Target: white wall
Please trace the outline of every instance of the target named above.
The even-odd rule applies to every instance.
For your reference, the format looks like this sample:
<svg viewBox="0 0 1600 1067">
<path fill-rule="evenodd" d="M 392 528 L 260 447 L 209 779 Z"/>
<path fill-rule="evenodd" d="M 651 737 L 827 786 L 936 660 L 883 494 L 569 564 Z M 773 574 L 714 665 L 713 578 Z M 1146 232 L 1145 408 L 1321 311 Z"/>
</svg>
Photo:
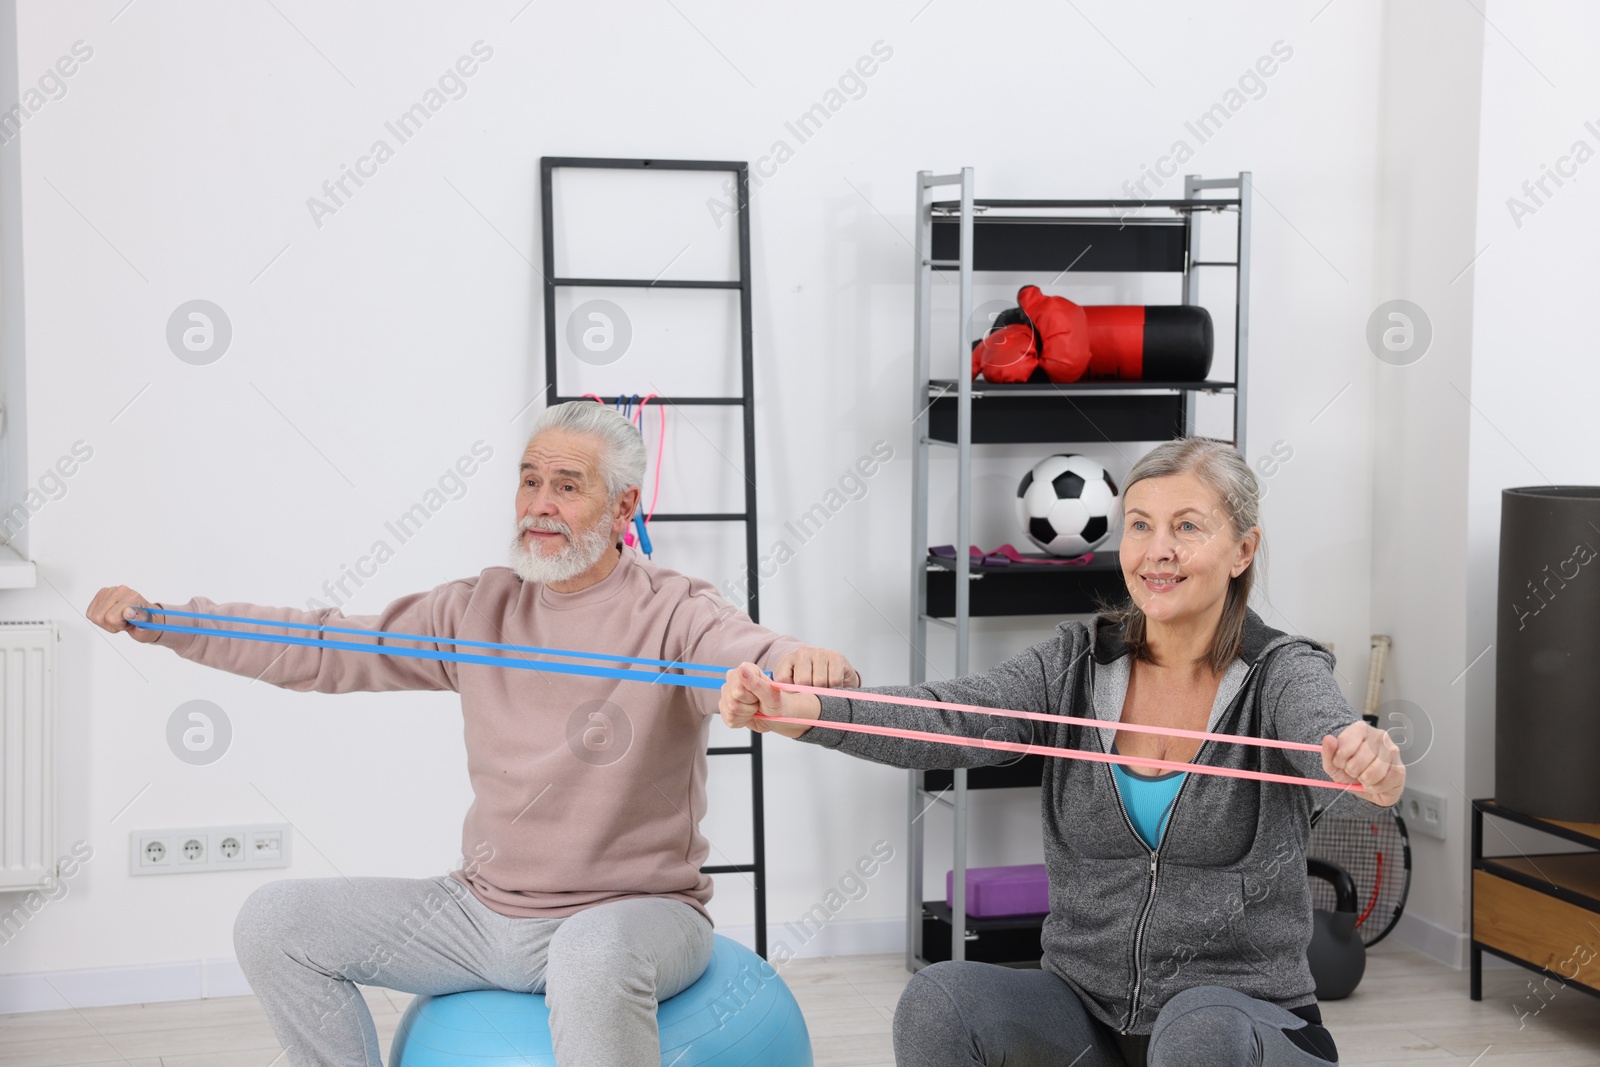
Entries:
<svg viewBox="0 0 1600 1067">
<path fill-rule="evenodd" d="M 1236 4 L 1198 14 L 1190 4 L 1037 6 L 1006 11 L 919 0 L 891 5 L 824 4 L 747 17 L 739 4 L 345 6 L 25 5 L 16 28 L 25 85 L 83 39 L 95 52 L 19 139 L 31 477 L 82 439 L 95 455 L 29 526 L 41 587 L 3 595 L 6 616 L 63 619 L 62 839 L 91 841 L 97 856 L 0 956 L 8 974 L 229 957 L 231 916 L 261 875 L 129 879 L 126 833 L 139 826 L 290 819 L 303 833 L 292 876 L 421 875 L 448 869 L 467 796 L 453 702 L 442 695 L 319 697 L 278 692 L 94 633 L 80 615 L 96 588 L 124 581 L 150 595 L 303 603 L 479 439 L 496 457 L 350 604 L 357 611 L 501 560 L 515 455 L 543 382 L 537 263 L 537 158 L 548 153 L 759 160 L 782 137 L 797 150 L 753 196 L 762 543 L 769 544 L 880 437 L 898 457 L 764 591 L 765 622 L 848 652 L 874 682 L 905 679 L 909 473 L 910 220 L 914 171 L 976 166 L 981 196 L 1112 196 L 1182 138 L 1195 150 L 1184 170 L 1213 176 L 1251 169 L 1257 181 L 1250 459 L 1285 441 L 1295 455 L 1269 482 L 1269 621 L 1337 643 L 1347 694 L 1357 699 L 1370 620 L 1374 362 L 1357 338 L 1376 291 L 1381 18 L 1373 4 Z M 878 838 L 903 846 L 903 773 L 777 741 L 768 786 L 772 920 L 798 917 Z M 319 229 L 305 203 L 479 39 L 495 50 L 468 86 Z M 235 726 L 231 752 L 209 768 L 180 764 L 162 736 L 171 710 L 193 697 L 221 703 Z M 1038 854 L 1035 798 L 988 798 L 975 816 L 973 862 L 1024 861 Z M 207 368 L 179 363 L 163 340 L 168 315 L 194 297 L 221 304 L 235 328 L 231 351 Z M 784 130 L 880 40 L 894 53 L 813 139 L 797 147 Z M 678 452 L 662 507 L 725 490 L 736 476 L 674 421 Z M 1183 124 L 1216 102 L 1280 39 L 1294 52 L 1211 140 L 1198 144 Z M 625 370 L 645 380 L 726 341 L 724 320 L 708 342 L 683 326 Z M 841 919 L 890 921 L 902 915 L 901 860 Z M 976 644 L 978 666 L 1043 633 L 1043 627 L 995 625 Z M 710 257 L 726 238 L 697 199 L 674 225 Z M 725 877 L 714 910 L 724 924 L 748 924 L 748 891 Z M 718 848 L 737 854 L 745 822 L 725 809 L 707 823 Z M 668 252 L 678 237 L 613 228 L 596 239 Z M 732 766 L 712 784 L 727 809 L 740 803 Z M 1029 30 L 994 32 L 1013 13 Z M 729 554 L 696 569 L 737 569 Z"/>
<path fill-rule="evenodd" d="M 1372 630 L 1393 637 L 1382 712 L 1385 728 L 1410 729 L 1408 783 L 1447 797 L 1450 826 L 1444 841 L 1411 834 L 1414 874 L 1401 936 L 1445 959 L 1461 950 L 1451 933 L 1464 929 L 1467 808 L 1461 769 L 1468 742 L 1464 693 L 1482 684 L 1487 659 L 1463 673 L 1475 652 L 1466 652 L 1467 585 L 1448 577 L 1465 573 L 1469 397 L 1473 396 L 1473 273 L 1467 269 L 1475 254 L 1480 72 L 1485 31 L 1482 19 L 1466 5 L 1427 2 L 1386 5 L 1384 22 L 1382 151 L 1378 267 L 1369 311 L 1395 299 L 1411 300 L 1431 326 L 1432 342 L 1425 352 L 1395 353 L 1396 364 L 1372 358 L 1376 382 L 1372 531 Z M 1362 349 L 1366 315 L 1346 329 Z"/>
<path fill-rule="evenodd" d="M 1469 6 L 1414 2 L 1385 8 L 1384 109 L 1380 258 L 1374 304 L 1399 297 L 1421 305 L 1435 334 L 1426 356 L 1407 366 L 1379 365 L 1375 426 L 1372 627 L 1395 637 L 1387 697 L 1408 702 L 1432 744 L 1411 770 L 1411 783 L 1447 797 L 1450 826 L 1444 842 L 1412 834 L 1415 877 L 1401 937 L 1448 961 L 1464 962 L 1469 921 L 1470 799 L 1493 795 L 1495 648 L 1497 615 L 1510 607 L 1497 593 L 1500 490 L 1529 484 L 1595 484 L 1600 475 L 1586 431 L 1600 372 L 1582 351 L 1597 273 L 1579 239 L 1600 221 L 1600 203 L 1580 179 L 1529 194 L 1522 188 L 1585 141 L 1589 154 L 1600 150 L 1600 135 L 1589 129 L 1600 85 L 1582 44 L 1594 39 L 1597 14 L 1585 5 L 1489 4 L 1481 16 Z M 1485 849 L 1504 852 L 1549 845 L 1488 819 Z"/>
<path fill-rule="evenodd" d="M 1467 648 L 1470 655 L 1493 644 L 1501 615 L 1512 610 L 1512 593 L 1497 592 L 1501 490 L 1525 485 L 1600 485 L 1600 458 L 1592 437 L 1594 397 L 1600 393 L 1600 368 L 1589 355 L 1594 295 L 1600 286 L 1600 269 L 1585 248 L 1600 222 L 1600 197 L 1592 177 L 1600 147 L 1600 76 L 1584 46 L 1600 31 L 1600 11 L 1576 2 L 1533 10 L 1518 4 L 1494 3 L 1485 12 L 1500 32 L 1485 35 L 1477 213 L 1478 246 L 1485 250 L 1475 269 L 1467 537 Z M 1495 652 L 1491 651 L 1472 672 L 1466 702 L 1467 745 L 1462 775 L 1472 796 L 1494 795 Z M 1539 835 L 1506 834 L 1507 824 L 1486 819 L 1485 850 L 1569 851 L 1570 845 Z M 1588 162 L 1560 186 L 1544 176 L 1547 167 L 1571 174 L 1578 155 Z M 1561 634 L 1544 638 L 1559 646 Z"/>
</svg>

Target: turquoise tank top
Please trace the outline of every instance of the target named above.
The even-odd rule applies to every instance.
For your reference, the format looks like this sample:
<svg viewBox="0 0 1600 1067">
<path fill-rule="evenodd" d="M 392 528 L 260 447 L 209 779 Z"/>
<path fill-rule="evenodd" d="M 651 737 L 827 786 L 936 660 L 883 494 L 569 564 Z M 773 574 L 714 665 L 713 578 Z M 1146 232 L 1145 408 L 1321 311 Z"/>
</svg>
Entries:
<svg viewBox="0 0 1600 1067">
<path fill-rule="evenodd" d="M 1122 803 L 1137 834 L 1146 845 L 1153 850 L 1159 846 L 1171 808 L 1188 772 L 1171 771 L 1154 777 L 1133 773 L 1120 764 L 1112 764 L 1111 768 Z M 1115 744 L 1110 751 L 1116 754 Z"/>
</svg>

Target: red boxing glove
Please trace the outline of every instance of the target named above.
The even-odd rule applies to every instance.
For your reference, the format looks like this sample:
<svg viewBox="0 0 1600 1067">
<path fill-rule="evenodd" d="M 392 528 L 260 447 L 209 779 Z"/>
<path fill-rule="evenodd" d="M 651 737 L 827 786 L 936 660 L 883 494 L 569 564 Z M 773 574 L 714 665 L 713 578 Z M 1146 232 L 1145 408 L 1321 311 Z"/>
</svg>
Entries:
<svg viewBox="0 0 1600 1067">
<path fill-rule="evenodd" d="M 973 346 L 974 378 L 980 369 L 986 381 L 994 383 L 1014 383 L 1027 381 L 1039 364 L 1032 327 L 1021 324 L 1012 324 L 995 329 Z"/>
<path fill-rule="evenodd" d="M 1018 304 L 1040 335 L 1042 351 L 1039 361 L 1051 382 L 1058 383 L 1072 383 L 1081 380 L 1089 366 L 1090 358 L 1087 318 L 1084 309 L 1067 298 L 1045 295 L 1037 286 L 1027 286 L 1018 291 Z"/>
</svg>

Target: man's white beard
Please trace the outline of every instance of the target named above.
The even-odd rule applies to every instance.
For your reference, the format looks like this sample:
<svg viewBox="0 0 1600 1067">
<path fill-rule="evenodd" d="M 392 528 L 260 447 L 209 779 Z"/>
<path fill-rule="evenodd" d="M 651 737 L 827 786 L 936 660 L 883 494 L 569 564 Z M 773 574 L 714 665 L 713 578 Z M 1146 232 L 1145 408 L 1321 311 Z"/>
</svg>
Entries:
<svg viewBox="0 0 1600 1067">
<path fill-rule="evenodd" d="M 510 565 L 525 582 L 549 584 L 570 581 L 594 566 L 612 545 L 609 514 L 602 516 L 590 530 L 575 536 L 568 526 L 555 520 L 539 520 L 525 516 L 518 524 L 510 546 Z M 525 543 L 524 534 L 529 528 L 561 533 L 567 537 L 568 544 L 554 555 L 547 554 L 536 545 Z"/>
</svg>

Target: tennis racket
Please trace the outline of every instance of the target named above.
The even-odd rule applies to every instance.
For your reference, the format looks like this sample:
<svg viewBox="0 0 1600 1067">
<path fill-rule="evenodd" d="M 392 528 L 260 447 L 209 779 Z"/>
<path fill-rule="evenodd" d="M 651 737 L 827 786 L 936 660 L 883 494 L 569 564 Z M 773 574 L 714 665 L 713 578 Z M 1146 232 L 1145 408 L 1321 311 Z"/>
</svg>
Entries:
<svg viewBox="0 0 1600 1067">
<path fill-rule="evenodd" d="M 1341 793 L 1328 807 L 1314 811 L 1307 855 L 1333 864 L 1348 872 L 1356 885 L 1359 901 L 1357 930 L 1366 945 L 1376 944 L 1392 930 L 1403 912 L 1411 880 L 1411 857 L 1406 827 L 1393 808 L 1377 807 L 1354 793 Z M 1363 718 L 1377 726 L 1386 661 L 1392 642 L 1387 635 L 1373 635 Z M 1332 885 L 1320 879 L 1308 879 L 1313 907 L 1333 912 L 1336 902 Z"/>
</svg>

